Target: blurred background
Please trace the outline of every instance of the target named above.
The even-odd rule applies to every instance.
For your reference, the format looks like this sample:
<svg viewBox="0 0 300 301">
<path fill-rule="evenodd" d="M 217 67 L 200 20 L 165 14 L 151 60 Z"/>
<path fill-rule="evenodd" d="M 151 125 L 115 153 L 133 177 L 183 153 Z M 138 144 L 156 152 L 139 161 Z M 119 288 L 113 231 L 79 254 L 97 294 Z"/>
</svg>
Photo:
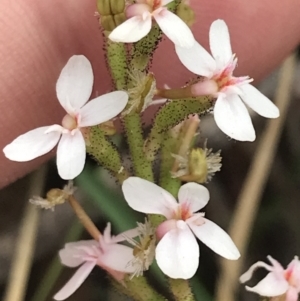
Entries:
<svg viewBox="0 0 300 301">
<path fill-rule="evenodd" d="M 57 254 L 67 241 L 74 241 L 90 238 L 77 221 L 68 203 L 56 207 L 54 211 L 36 209 L 31 218 L 32 228 L 26 229 L 28 210 L 28 200 L 34 193 L 44 197 L 47 191 L 52 188 L 61 188 L 65 183 L 58 177 L 54 159 L 37 171 L 14 183 L 0 191 L 0 299 L 7 301 L 20 301 L 13 299 L 7 299 L 7 291 L 20 289 L 11 285 L 16 276 L 11 276 L 14 265 L 21 270 L 28 263 L 28 273 L 27 282 L 23 283 L 25 294 L 20 300 L 33 301 L 53 300 L 52 296 L 61 288 L 74 273 L 76 269 L 67 268 L 60 265 Z M 259 260 L 266 261 L 266 256 L 271 255 L 285 266 L 292 260 L 295 255 L 300 255 L 300 83 L 300 65 L 299 56 L 293 64 L 293 68 L 288 70 L 293 78 L 291 85 L 283 92 L 290 100 L 287 104 L 287 115 L 282 126 L 278 144 L 273 148 L 269 155 L 274 155 L 266 184 L 262 188 L 262 194 L 258 198 L 258 210 L 250 213 L 254 221 L 253 228 L 249 227 L 249 237 L 243 257 L 242 272 L 246 271 L 250 265 Z M 260 147 L 269 120 L 252 113 L 253 122 L 257 133 L 257 140 L 252 143 L 244 143 L 231 140 L 217 128 L 211 114 L 203 117 L 200 124 L 201 134 L 197 142 L 200 147 L 204 138 L 208 138 L 208 148 L 222 151 L 222 168 L 207 186 L 211 194 L 210 202 L 204 209 L 205 215 L 226 230 L 230 228 L 239 197 L 244 186 L 244 182 Z M 74 183 L 78 188 L 76 196 L 101 231 L 105 228 L 107 221 L 112 222 L 114 234 L 133 227 L 136 221 L 143 221 L 143 216 L 128 208 L 120 192 L 120 187 L 108 173 L 89 159 L 83 172 Z M 199 270 L 191 282 L 198 301 L 222 300 L 217 295 L 225 284 L 220 276 L 226 267 L 220 263 L 220 258 L 199 241 L 201 253 Z M 81 287 L 68 300 L 82 300 L 127 300 L 112 290 L 105 272 L 96 267 Z M 282 76 L 280 67 L 258 86 L 269 98 L 275 99 L 281 82 L 287 75 Z M 236 300 L 250 301 L 259 300 L 257 295 L 247 292 L 243 285 L 237 284 Z M 115 142 L 122 151 L 125 158 L 129 156 L 126 143 L 120 136 L 115 138 Z M 166 292 L 164 285 L 155 281 L 152 273 L 146 273 L 152 283 L 162 292 Z M 267 273 L 259 270 L 250 284 L 254 284 Z M 17 261 L 16 253 L 28 254 Z M 25 232 L 26 240 L 20 241 L 20 234 Z M 269 168 L 262 163 L 258 169 L 263 170 Z M 167 295 L 168 300 L 172 300 L 171 296 Z"/>
</svg>

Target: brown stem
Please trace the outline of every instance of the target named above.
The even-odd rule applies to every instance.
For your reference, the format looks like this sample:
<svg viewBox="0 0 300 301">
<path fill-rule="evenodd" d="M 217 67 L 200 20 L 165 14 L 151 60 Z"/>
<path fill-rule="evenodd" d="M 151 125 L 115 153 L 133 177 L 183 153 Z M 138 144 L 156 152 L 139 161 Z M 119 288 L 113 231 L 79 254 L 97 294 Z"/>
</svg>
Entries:
<svg viewBox="0 0 300 301">
<path fill-rule="evenodd" d="M 157 89 L 156 91 L 156 95 L 163 98 L 172 99 L 180 99 L 189 98 L 194 96 L 191 91 L 191 86 L 187 86 L 187 87 L 176 89 Z"/>
<path fill-rule="evenodd" d="M 85 228 L 93 238 L 97 241 L 98 241 L 101 235 L 100 231 L 97 228 L 90 218 L 87 214 L 82 207 L 74 197 L 73 195 L 70 195 L 68 200 L 73 209 L 77 216 L 80 221 Z"/>
</svg>

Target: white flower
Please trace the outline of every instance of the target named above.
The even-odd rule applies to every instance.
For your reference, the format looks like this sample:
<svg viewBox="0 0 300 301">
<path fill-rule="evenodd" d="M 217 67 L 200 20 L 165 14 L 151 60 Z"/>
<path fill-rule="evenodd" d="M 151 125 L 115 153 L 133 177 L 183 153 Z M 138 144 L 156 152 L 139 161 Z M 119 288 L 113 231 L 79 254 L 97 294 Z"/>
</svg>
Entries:
<svg viewBox="0 0 300 301">
<path fill-rule="evenodd" d="M 30 131 L 18 137 L 3 149 L 5 156 L 9 159 L 15 161 L 22 162 L 31 160 L 43 155 L 53 149 L 58 142 L 57 155 L 57 166 L 59 175 L 64 179 L 72 179 L 79 175 L 83 169 L 85 161 L 86 151 L 84 138 L 81 129 L 85 127 L 93 126 L 107 121 L 114 117 L 122 111 L 126 105 L 128 100 L 127 92 L 117 91 L 103 95 L 92 100 L 87 103 L 92 91 L 93 83 L 93 73 L 91 65 L 87 58 L 81 55 L 71 57 L 61 72 L 56 85 L 57 97 L 60 103 L 67 113 L 64 117 L 61 125 L 44 126 Z"/>
<path fill-rule="evenodd" d="M 272 265 L 269 265 L 265 263 L 260 261 L 252 265 L 247 272 L 243 274 L 240 278 L 240 282 L 243 283 L 251 279 L 253 273 L 257 268 L 261 267 L 265 268 L 269 272 L 266 277 L 259 282 L 256 286 L 252 287 L 245 286 L 247 290 L 258 294 L 265 297 L 275 297 L 280 296 L 285 294 L 285 301 L 297 301 L 300 290 L 300 262 L 297 256 L 291 261 L 286 270 L 284 270 L 280 263 L 274 259 L 270 255 L 266 258 L 268 258 Z"/>
<path fill-rule="evenodd" d="M 194 275 L 198 267 L 199 261 L 199 247 L 197 242 L 195 236 L 215 252 L 220 255 L 228 259 L 234 260 L 240 257 L 239 252 L 229 236 L 218 226 L 209 220 L 203 217 L 202 213 L 195 213 L 206 205 L 209 199 L 209 192 L 204 186 L 194 183 L 189 183 L 182 186 L 178 194 L 179 204 L 176 200 L 170 193 L 153 183 L 137 177 L 131 177 L 124 181 L 122 187 L 125 198 L 131 208 L 137 211 L 149 214 L 161 214 L 168 219 L 158 226 L 156 233 L 158 239 L 161 239 L 158 244 L 156 250 L 156 259 L 159 266 L 164 273 L 172 278 L 178 278 L 189 279 Z"/>
<path fill-rule="evenodd" d="M 210 42 L 210 47 L 213 58 L 197 41 L 191 49 L 185 49 L 176 45 L 176 52 L 184 66 L 192 72 L 205 77 L 207 79 L 192 86 L 192 93 L 195 95 L 212 95 L 217 98 L 214 109 L 214 118 L 219 128 L 227 135 L 237 140 L 244 141 L 255 141 L 255 133 L 250 116 L 244 103 L 254 110 L 261 116 L 269 118 L 277 118 L 279 115 L 279 109 L 266 97 L 253 86 L 249 84 L 252 80 L 248 76 L 238 77 L 234 77 L 232 74 L 237 64 L 237 59 L 232 53 L 228 29 L 226 23 L 222 20 L 217 20 L 212 23 L 209 34 Z"/>
<path fill-rule="evenodd" d="M 64 249 L 60 250 L 59 254 L 62 264 L 63 264 L 69 267 L 76 267 L 80 266 L 71 279 L 67 283 L 54 297 L 55 300 L 63 300 L 67 298 L 75 292 L 89 275 L 94 267 L 98 265 L 109 273 L 118 281 L 121 281 L 124 277 L 126 273 L 134 273 L 134 266 L 127 264 L 133 260 L 133 249 L 116 243 L 124 240 L 122 233 L 115 237 L 111 237 L 111 226 L 109 222 L 104 232 L 99 241 L 93 240 L 80 241 L 66 244 Z M 131 230 L 125 232 L 127 235 L 133 231 Z M 133 230 L 134 235 L 137 233 Z"/>
<path fill-rule="evenodd" d="M 129 5 L 126 11 L 128 19 L 123 23 L 114 29 L 109 36 L 112 41 L 128 43 L 136 42 L 143 38 L 150 32 L 152 25 L 152 17 L 153 17 L 163 32 L 173 43 L 182 47 L 192 47 L 195 41 L 192 33 L 189 27 L 177 16 L 171 12 L 164 6 L 175 0 L 137 0 L 135 4 Z"/>
</svg>

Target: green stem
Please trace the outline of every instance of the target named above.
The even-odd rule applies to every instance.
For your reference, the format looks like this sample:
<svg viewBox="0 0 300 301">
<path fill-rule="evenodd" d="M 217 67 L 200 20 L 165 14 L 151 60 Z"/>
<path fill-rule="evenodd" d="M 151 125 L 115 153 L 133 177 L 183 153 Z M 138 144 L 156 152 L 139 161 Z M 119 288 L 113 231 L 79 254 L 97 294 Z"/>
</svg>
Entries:
<svg viewBox="0 0 300 301">
<path fill-rule="evenodd" d="M 116 89 L 120 90 L 124 90 L 126 88 L 127 82 L 127 73 L 128 69 L 127 60 L 127 53 L 125 44 L 121 43 L 117 43 L 113 42 L 108 39 L 107 38 L 106 45 L 106 53 L 107 63 Z"/>
<path fill-rule="evenodd" d="M 158 25 L 154 25 L 156 26 L 153 26 L 149 34 L 145 37 L 133 45 L 133 47 L 131 53 L 130 70 L 138 70 L 142 71 L 150 69 L 149 68 L 149 64 L 152 59 L 154 52 L 162 38 L 162 33 Z"/>
<path fill-rule="evenodd" d="M 119 181 L 121 183 L 128 177 L 128 173 L 124 167 L 122 163 L 120 155 L 114 144 L 108 140 L 104 132 L 99 127 L 95 126 L 89 129 L 90 131 L 87 140 L 87 144 L 86 149 L 89 154 L 94 157 L 97 162 L 111 172 Z"/>
<path fill-rule="evenodd" d="M 170 288 L 173 294 L 176 301 L 195 301 L 195 299 L 188 281 L 181 279 L 175 279 L 169 278 L 169 280 Z"/>
<path fill-rule="evenodd" d="M 137 301 L 168 301 L 150 286 L 147 281 L 145 277 L 141 276 L 142 277 L 136 277 L 130 280 L 128 276 L 127 276 L 124 281 L 124 286 L 119 283 L 115 282 L 117 281 L 112 281 L 115 288 L 120 292 L 132 298 Z"/>
<path fill-rule="evenodd" d="M 154 181 L 153 173 L 152 168 L 152 164 L 146 158 L 143 150 L 144 144 L 143 134 L 140 115 L 137 113 L 132 113 L 124 117 L 124 122 L 127 138 L 132 159 L 135 173 L 136 176 L 140 177 L 152 182 Z"/>
<path fill-rule="evenodd" d="M 206 96 L 201 97 L 184 99 L 174 100 L 165 104 L 156 115 L 153 126 L 149 135 L 146 142 L 144 149 L 148 160 L 154 160 L 155 156 L 161 145 L 163 141 L 164 133 L 185 119 L 188 115 L 193 114 L 198 114 L 202 115 L 206 113 L 212 106 L 212 102 L 211 98 Z"/>
<path fill-rule="evenodd" d="M 170 135 L 169 131 L 165 135 L 164 143 L 163 143 L 161 151 L 160 177 L 159 183 L 161 187 L 165 189 L 172 194 L 175 198 L 177 197 L 179 188 L 180 188 L 181 182 L 178 178 L 172 178 L 171 175 L 171 171 L 174 163 L 174 159 L 171 155 L 172 153 L 176 153 L 177 149 L 177 144 L 178 140 Z"/>
</svg>

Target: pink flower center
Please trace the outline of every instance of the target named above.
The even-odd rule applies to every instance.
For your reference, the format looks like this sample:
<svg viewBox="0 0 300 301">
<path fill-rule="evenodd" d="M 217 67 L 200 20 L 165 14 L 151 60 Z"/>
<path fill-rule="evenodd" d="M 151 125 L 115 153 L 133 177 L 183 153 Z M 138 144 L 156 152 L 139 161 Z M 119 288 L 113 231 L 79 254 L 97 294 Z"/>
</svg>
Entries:
<svg viewBox="0 0 300 301">
<path fill-rule="evenodd" d="M 68 114 L 66 114 L 62 120 L 62 126 L 66 129 L 70 130 L 71 131 L 77 128 L 78 126 L 77 117 L 74 117 Z"/>
<path fill-rule="evenodd" d="M 236 85 L 248 83 L 252 81 L 248 76 L 235 77 L 232 75 L 235 68 L 236 68 L 237 62 L 237 57 L 236 59 L 234 55 L 233 56 L 231 60 L 225 68 L 220 72 L 214 75 L 212 78 L 217 83 L 219 91 L 223 91 L 230 86 L 236 86 Z"/>
<path fill-rule="evenodd" d="M 174 218 L 178 220 L 182 220 L 184 221 L 191 217 L 193 215 L 190 209 L 190 204 L 186 202 L 182 204 L 180 204 L 178 205 L 177 210 L 178 211 L 174 212 Z"/>
<path fill-rule="evenodd" d="M 128 6 L 126 10 L 126 14 L 127 18 L 130 18 L 136 16 L 142 15 L 146 12 L 150 12 L 151 13 L 160 7 L 161 7 L 161 0 L 140 0 L 133 4 Z"/>
<path fill-rule="evenodd" d="M 299 283 L 298 282 L 300 281 L 297 281 L 297 277 L 295 277 L 294 272 L 293 266 L 289 268 L 284 271 L 284 276 L 287 282 L 288 282 L 290 286 L 299 287 Z"/>
</svg>

